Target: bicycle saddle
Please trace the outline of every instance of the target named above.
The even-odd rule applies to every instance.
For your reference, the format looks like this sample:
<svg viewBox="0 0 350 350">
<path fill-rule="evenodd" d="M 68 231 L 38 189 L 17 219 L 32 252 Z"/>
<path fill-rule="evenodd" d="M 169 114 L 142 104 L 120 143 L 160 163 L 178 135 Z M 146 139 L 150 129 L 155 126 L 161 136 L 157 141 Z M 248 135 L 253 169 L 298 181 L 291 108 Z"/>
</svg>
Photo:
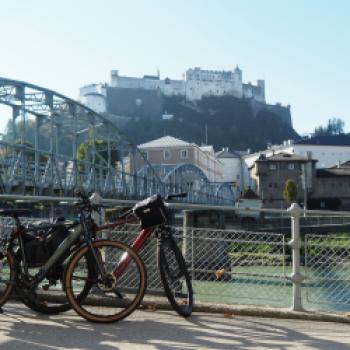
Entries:
<svg viewBox="0 0 350 350">
<path fill-rule="evenodd" d="M 31 214 L 31 210 L 27 209 L 0 209 L 0 216 L 10 216 L 15 217 L 27 215 Z"/>
</svg>

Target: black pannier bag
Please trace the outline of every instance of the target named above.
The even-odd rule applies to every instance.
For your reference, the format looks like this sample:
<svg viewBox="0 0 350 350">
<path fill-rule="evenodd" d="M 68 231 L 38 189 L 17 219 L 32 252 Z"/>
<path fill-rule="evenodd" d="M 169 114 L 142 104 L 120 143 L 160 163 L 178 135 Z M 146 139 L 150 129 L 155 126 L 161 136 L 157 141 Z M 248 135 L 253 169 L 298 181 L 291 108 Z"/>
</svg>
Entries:
<svg viewBox="0 0 350 350">
<path fill-rule="evenodd" d="M 133 209 L 134 214 L 141 220 L 141 226 L 143 229 L 148 228 L 165 223 L 166 223 L 167 219 L 167 213 L 162 199 L 160 195 L 156 194 L 136 204 Z"/>
<path fill-rule="evenodd" d="M 65 238 L 70 234 L 66 226 L 62 224 L 49 229 L 48 231 L 42 231 L 28 232 L 23 236 L 24 242 L 24 249 L 25 253 L 26 261 L 29 267 L 36 267 L 44 265 L 47 261 L 52 255 Z"/>
</svg>

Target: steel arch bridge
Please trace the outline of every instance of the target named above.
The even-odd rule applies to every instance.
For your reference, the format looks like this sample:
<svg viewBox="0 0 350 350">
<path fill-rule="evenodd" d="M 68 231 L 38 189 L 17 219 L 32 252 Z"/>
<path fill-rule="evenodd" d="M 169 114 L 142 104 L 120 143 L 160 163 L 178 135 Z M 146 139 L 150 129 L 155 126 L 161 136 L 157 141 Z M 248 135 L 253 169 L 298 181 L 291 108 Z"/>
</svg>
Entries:
<svg viewBox="0 0 350 350">
<path fill-rule="evenodd" d="M 74 100 L 46 88 L 20 81 L 0 78 L 0 106 L 5 105 L 10 112 L 6 132 L 1 135 L 0 144 L 0 192 L 4 194 L 18 194 L 72 196 L 76 188 L 83 188 L 89 192 L 97 191 L 105 198 L 140 199 L 155 193 L 165 194 L 186 189 L 190 194 L 187 201 L 199 203 L 233 204 L 233 193 L 226 184 L 210 184 L 201 170 L 193 166 L 181 165 L 173 169 L 168 169 L 168 173 L 162 175 L 150 165 L 136 146 L 131 143 L 109 119 Z M 135 158 L 142 159 L 142 171 L 137 171 L 133 163 Z"/>
<path fill-rule="evenodd" d="M 151 169 L 147 165 L 137 172 L 141 176 L 147 176 L 149 171 L 155 171 L 159 176 L 163 184 L 164 184 L 166 193 L 188 192 L 188 197 L 186 200 L 192 203 L 206 203 L 222 205 L 232 205 L 234 198 L 234 194 L 231 187 L 228 183 L 222 183 L 210 182 L 203 170 L 191 164 L 183 163 L 175 166 L 169 165 L 156 165 Z"/>
</svg>

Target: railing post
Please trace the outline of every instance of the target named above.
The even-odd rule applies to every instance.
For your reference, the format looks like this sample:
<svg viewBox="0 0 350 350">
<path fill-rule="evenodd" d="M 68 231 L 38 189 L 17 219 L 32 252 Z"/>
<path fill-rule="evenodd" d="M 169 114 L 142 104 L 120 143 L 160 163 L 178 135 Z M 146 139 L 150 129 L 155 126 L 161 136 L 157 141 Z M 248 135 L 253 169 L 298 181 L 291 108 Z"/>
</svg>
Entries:
<svg viewBox="0 0 350 350">
<path fill-rule="evenodd" d="M 188 254 L 188 242 L 189 236 L 188 232 L 190 224 L 190 213 L 188 210 L 184 210 L 183 213 L 183 236 L 182 253 L 186 261 Z"/>
<path fill-rule="evenodd" d="M 297 203 L 292 203 L 288 211 L 291 216 L 291 231 L 292 237 L 288 244 L 292 250 L 292 270 L 291 279 L 293 286 L 292 304 L 290 308 L 293 311 L 305 311 L 302 305 L 301 290 L 301 283 L 304 278 L 300 271 L 300 250 L 302 243 L 300 236 L 300 217 L 302 214 L 302 210 Z"/>
</svg>

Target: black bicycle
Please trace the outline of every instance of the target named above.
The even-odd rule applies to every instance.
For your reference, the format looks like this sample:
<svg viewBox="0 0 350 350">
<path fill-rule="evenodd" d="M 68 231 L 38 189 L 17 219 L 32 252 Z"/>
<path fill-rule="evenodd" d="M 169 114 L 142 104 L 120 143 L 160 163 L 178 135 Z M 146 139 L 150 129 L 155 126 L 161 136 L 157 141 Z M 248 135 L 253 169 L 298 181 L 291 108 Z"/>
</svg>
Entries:
<svg viewBox="0 0 350 350">
<path fill-rule="evenodd" d="M 37 226 L 25 227 L 21 224 L 20 216 L 28 215 L 31 211 L 20 209 L 6 209 L 0 211 L 0 215 L 10 217 L 15 221 L 15 227 L 3 227 L 0 237 L 0 307 L 6 302 L 14 291 L 27 306 L 38 312 L 49 314 L 53 314 L 69 310 L 71 306 L 65 297 L 64 293 L 57 295 L 50 290 L 51 286 L 59 284 L 61 293 L 66 289 L 65 282 L 66 265 L 68 260 L 73 258 L 81 249 L 85 249 L 84 257 L 86 270 L 79 273 L 84 275 L 77 298 L 81 303 L 86 299 L 90 291 L 94 290 L 97 295 L 100 290 L 109 290 L 115 297 L 119 296 L 113 278 L 107 270 L 103 252 L 100 247 L 109 246 L 115 254 L 123 255 L 127 254 L 132 262 L 131 266 L 137 270 L 139 288 L 137 293 L 133 299 L 126 303 L 109 317 L 109 321 L 119 320 L 132 312 L 142 299 L 146 282 L 144 265 L 138 255 L 128 246 L 120 242 L 105 240 L 96 240 L 88 226 L 93 224 L 92 220 L 88 220 L 90 216 L 80 215 L 80 220 L 67 226 L 61 223 Z M 42 253 L 48 248 L 49 234 L 40 237 L 39 232 L 49 232 L 53 230 L 62 229 L 63 225 L 66 229 L 65 237 L 61 237 L 59 244 L 46 252 L 46 256 Z M 94 209 L 82 199 L 77 204 L 81 213 Z M 33 250 L 40 252 L 43 254 L 33 254 Z M 42 247 L 38 242 L 41 238 Z"/>
</svg>

